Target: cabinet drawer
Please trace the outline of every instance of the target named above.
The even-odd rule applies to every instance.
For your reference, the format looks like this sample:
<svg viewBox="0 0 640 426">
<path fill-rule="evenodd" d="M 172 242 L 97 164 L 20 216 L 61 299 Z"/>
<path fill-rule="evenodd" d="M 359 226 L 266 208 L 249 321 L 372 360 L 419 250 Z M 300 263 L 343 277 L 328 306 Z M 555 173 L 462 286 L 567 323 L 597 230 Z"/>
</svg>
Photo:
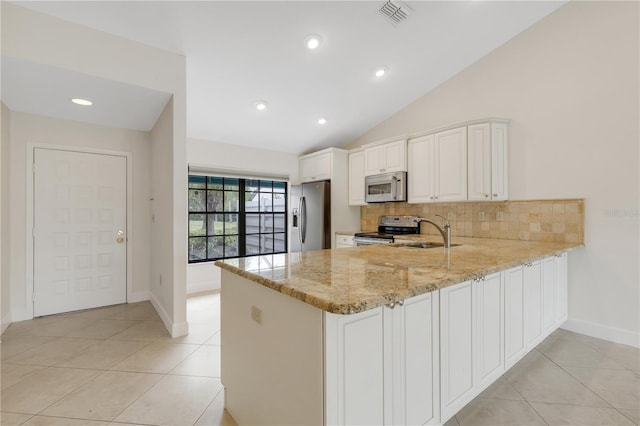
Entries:
<svg viewBox="0 0 640 426">
<path fill-rule="evenodd" d="M 346 235 L 336 234 L 336 246 L 354 246 L 354 237 L 350 235 Z"/>
</svg>

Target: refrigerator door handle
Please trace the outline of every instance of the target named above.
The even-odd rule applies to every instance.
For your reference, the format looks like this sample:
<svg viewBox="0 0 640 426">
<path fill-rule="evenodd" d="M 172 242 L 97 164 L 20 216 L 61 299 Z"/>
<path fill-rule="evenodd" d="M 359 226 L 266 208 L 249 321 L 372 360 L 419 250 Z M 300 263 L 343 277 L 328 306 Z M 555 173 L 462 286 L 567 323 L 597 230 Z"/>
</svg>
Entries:
<svg viewBox="0 0 640 426">
<path fill-rule="evenodd" d="M 306 237 L 306 201 L 304 196 L 301 196 L 299 201 L 300 223 L 300 230 L 299 234 L 300 244 L 304 244 Z"/>
</svg>

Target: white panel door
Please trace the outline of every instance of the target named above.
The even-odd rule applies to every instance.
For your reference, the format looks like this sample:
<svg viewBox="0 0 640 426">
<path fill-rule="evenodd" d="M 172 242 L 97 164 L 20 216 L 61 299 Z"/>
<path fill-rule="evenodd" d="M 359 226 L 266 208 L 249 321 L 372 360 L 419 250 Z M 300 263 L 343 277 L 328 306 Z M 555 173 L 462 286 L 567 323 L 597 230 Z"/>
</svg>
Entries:
<svg viewBox="0 0 640 426">
<path fill-rule="evenodd" d="M 548 336 L 551 332 L 555 330 L 556 321 L 555 321 L 557 297 L 556 264 L 556 258 L 555 257 L 549 257 L 542 260 L 542 287 L 543 299 L 542 306 L 543 328 L 544 337 Z"/>
<path fill-rule="evenodd" d="M 434 196 L 433 182 L 434 174 L 433 166 L 434 158 L 434 135 L 430 135 L 417 138 L 409 141 L 408 146 L 408 203 L 424 203 L 434 201 Z"/>
<path fill-rule="evenodd" d="M 478 392 L 482 391 L 496 380 L 504 371 L 504 319 L 503 314 L 504 296 L 502 274 L 494 273 L 483 278 L 474 283 L 474 288 L 476 295 L 477 352 L 477 382 L 479 387 Z"/>
<path fill-rule="evenodd" d="M 491 199 L 491 147 L 490 126 L 487 122 L 483 124 L 473 125 L 468 127 L 468 142 L 467 146 L 468 162 L 468 200 L 473 200 L 486 201 Z"/>
<path fill-rule="evenodd" d="M 365 198 L 365 183 L 364 160 L 364 151 L 349 153 L 349 205 L 353 206 L 366 205 Z"/>
<path fill-rule="evenodd" d="M 504 282 L 505 304 L 504 302 L 505 322 L 505 370 L 507 370 L 512 366 L 526 354 L 526 347 L 524 337 L 525 309 L 524 280 L 523 267 L 519 266 L 503 272 Z"/>
<path fill-rule="evenodd" d="M 447 201 L 463 201 L 467 200 L 467 128 L 463 127 L 435 134 L 434 136 L 435 152 L 435 177 L 434 184 L 435 192 L 434 196 L 436 201 L 442 202 Z"/>
<path fill-rule="evenodd" d="M 441 334 L 440 338 L 441 384 L 441 420 L 443 424 L 465 405 L 475 396 L 474 369 L 474 351 L 473 344 L 475 329 L 472 282 L 468 281 L 440 289 L 440 314 Z"/>
<path fill-rule="evenodd" d="M 528 352 L 543 340 L 543 292 L 542 287 L 541 264 L 540 260 L 526 265 L 524 271 L 524 303 L 525 309 L 524 326 L 525 344 Z"/>
<path fill-rule="evenodd" d="M 384 358 L 383 335 L 383 308 L 379 307 L 359 313 L 348 315 L 325 314 L 325 411 L 325 420 L 327 425 L 384 425 Z"/>
<path fill-rule="evenodd" d="M 34 316 L 39 316 L 122 303 L 126 302 L 126 224 L 127 174 L 126 157 L 49 149 L 35 148 L 34 156 Z"/>
</svg>

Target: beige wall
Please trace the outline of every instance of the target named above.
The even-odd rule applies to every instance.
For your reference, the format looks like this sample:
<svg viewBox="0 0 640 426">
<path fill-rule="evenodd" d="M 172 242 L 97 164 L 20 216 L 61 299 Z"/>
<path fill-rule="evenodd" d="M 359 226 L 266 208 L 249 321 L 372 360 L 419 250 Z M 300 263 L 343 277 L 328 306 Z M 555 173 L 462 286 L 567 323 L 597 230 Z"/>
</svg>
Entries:
<svg viewBox="0 0 640 426">
<path fill-rule="evenodd" d="M 256 148 L 233 145 L 217 142 L 189 138 L 187 148 L 187 160 L 190 165 L 197 165 L 214 170 L 226 170 L 230 172 L 234 170 L 240 175 L 244 173 L 288 176 L 290 183 L 294 184 L 298 183 L 299 177 L 298 156 L 294 154 Z M 187 293 L 194 293 L 220 289 L 220 269 L 211 262 L 190 264 L 187 269 Z"/>
<path fill-rule="evenodd" d="M 640 318 L 639 254 L 639 49 L 639 2 L 578 2 L 571 2 L 351 143 L 351 147 L 400 134 L 419 132 L 452 123 L 490 116 L 510 118 L 509 162 L 510 168 L 510 199 L 585 198 L 585 248 L 570 254 L 569 322 L 566 326 L 578 331 L 639 345 Z"/>
<path fill-rule="evenodd" d="M 10 154 L 9 150 L 10 142 L 10 111 L 4 103 L 0 103 L 1 107 L 0 148 L 0 259 L 0 333 L 4 331 L 11 321 L 10 297 L 10 264 L 9 260 L 10 248 L 10 229 L 9 224 L 10 208 L 9 174 Z"/>
<path fill-rule="evenodd" d="M 132 253 L 133 282 L 128 283 L 128 301 L 148 300 L 150 260 L 149 251 L 150 231 L 150 158 L 150 141 L 148 133 L 43 117 L 23 113 L 11 112 L 10 151 L 10 236 L 11 246 L 9 262 L 11 266 L 10 272 L 12 321 L 29 319 L 30 303 L 27 287 L 34 284 L 27 282 L 26 270 L 28 262 L 27 243 L 27 175 L 30 171 L 27 162 L 29 144 L 62 146 L 115 151 L 131 153 L 133 160 L 133 224 L 128 229 L 129 242 L 127 247 Z"/>
</svg>

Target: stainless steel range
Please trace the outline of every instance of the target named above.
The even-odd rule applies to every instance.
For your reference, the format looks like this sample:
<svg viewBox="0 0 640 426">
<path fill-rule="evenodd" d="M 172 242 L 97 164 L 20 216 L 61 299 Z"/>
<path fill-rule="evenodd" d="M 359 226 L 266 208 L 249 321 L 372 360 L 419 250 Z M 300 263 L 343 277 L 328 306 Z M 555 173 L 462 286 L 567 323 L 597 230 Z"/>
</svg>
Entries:
<svg viewBox="0 0 640 426">
<path fill-rule="evenodd" d="M 379 244 L 386 244 L 393 243 L 398 236 L 420 234 L 420 228 L 419 217 L 415 216 L 381 216 L 379 219 L 378 232 L 370 232 L 356 233 L 354 236 L 354 242 L 356 246 Z"/>
</svg>

